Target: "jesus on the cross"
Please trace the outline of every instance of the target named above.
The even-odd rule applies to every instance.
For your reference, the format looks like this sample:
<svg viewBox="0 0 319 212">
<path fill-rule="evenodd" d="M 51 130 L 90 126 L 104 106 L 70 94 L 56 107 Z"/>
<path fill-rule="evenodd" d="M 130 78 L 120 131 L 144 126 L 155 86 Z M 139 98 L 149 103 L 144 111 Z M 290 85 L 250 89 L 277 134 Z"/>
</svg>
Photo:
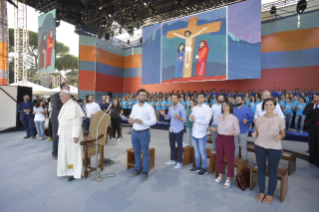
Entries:
<svg viewBox="0 0 319 212">
<path fill-rule="evenodd" d="M 184 61 L 183 74 L 183 78 L 187 78 L 191 77 L 192 72 L 193 56 L 192 58 L 194 46 L 196 36 L 200 35 L 219 31 L 221 27 L 221 21 L 218 21 L 210 23 L 199 25 L 197 25 L 197 18 L 196 16 L 191 18 L 188 21 L 188 27 L 181 29 L 170 31 L 168 31 L 166 36 L 168 39 L 173 38 L 179 37 L 180 38 L 185 39 L 185 54 Z"/>
<path fill-rule="evenodd" d="M 195 34 L 193 35 L 191 35 L 191 32 L 189 30 L 185 31 L 184 36 L 178 34 L 174 32 L 173 34 L 178 37 L 185 39 L 186 43 L 185 54 L 185 67 L 189 67 L 192 55 L 192 42 L 193 38 L 200 34 L 208 28 L 206 27 L 204 27 L 204 28 Z"/>
</svg>

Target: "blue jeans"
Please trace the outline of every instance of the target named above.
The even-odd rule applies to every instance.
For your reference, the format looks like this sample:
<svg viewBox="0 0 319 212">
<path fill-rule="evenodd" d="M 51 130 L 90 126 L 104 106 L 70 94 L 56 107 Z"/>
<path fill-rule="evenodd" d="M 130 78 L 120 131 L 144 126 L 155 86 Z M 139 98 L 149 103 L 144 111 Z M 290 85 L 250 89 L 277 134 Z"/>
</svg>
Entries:
<svg viewBox="0 0 319 212">
<path fill-rule="evenodd" d="M 192 146 L 192 128 L 191 127 L 187 127 L 186 129 L 187 135 L 187 141 L 190 146 Z"/>
<path fill-rule="evenodd" d="M 207 167 L 207 162 L 206 147 L 207 135 L 206 135 L 202 138 L 198 138 L 192 137 L 192 139 L 195 151 L 195 165 L 196 167 L 200 167 L 200 158 L 202 158 L 202 164 L 201 168 L 206 169 Z"/>
<path fill-rule="evenodd" d="M 180 131 L 182 132 L 176 133 L 169 132 L 169 138 L 171 154 L 171 160 L 175 161 L 179 162 L 177 163 L 182 163 L 183 161 L 183 138 L 184 130 Z M 176 160 L 176 143 L 177 141 L 178 149 L 178 159 Z"/>
<path fill-rule="evenodd" d="M 132 146 L 133 146 L 135 158 L 135 168 L 137 171 L 141 171 L 142 167 L 141 153 L 141 149 L 142 149 L 143 155 L 143 171 L 144 173 L 148 173 L 149 172 L 150 162 L 149 143 L 150 145 L 150 132 L 149 130 L 141 132 L 137 132 L 133 130 L 132 129 L 131 136 Z"/>
<path fill-rule="evenodd" d="M 22 122 L 25 128 L 27 135 L 27 137 L 33 136 L 35 135 L 34 122 L 34 117 L 29 116 L 31 115 L 26 115 L 24 120 Z"/>
<path fill-rule="evenodd" d="M 287 114 L 285 114 L 285 122 L 287 131 L 289 129 L 291 129 L 291 124 L 293 116 L 293 114 L 289 113 Z"/>
<path fill-rule="evenodd" d="M 267 195 L 272 196 L 273 196 L 276 188 L 278 179 L 277 176 L 277 171 L 280 159 L 281 159 L 282 155 L 282 150 L 280 149 L 268 149 L 255 145 L 255 152 L 258 169 L 257 177 L 258 179 L 259 192 L 263 194 L 265 193 L 265 181 L 266 175 L 265 177 L 266 169 L 266 161 L 268 157 L 268 166 L 269 180 L 268 184 L 269 186 Z"/>
<path fill-rule="evenodd" d="M 300 115 L 296 115 L 295 120 L 295 130 L 298 130 L 298 123 L 300 118 L 301 118 L 300 125 L 300 130 L 303 130 L 304 126 L 305 118 L 305 116 Z"/>
<path fill-rule="evenodd" d="M 84 126 L 84 129 L 85 131 L 89 131 L 90 123 L 90 118 L 86 118 L 83 122 Z"/>
<path fill-rule="evenodd" d="M 43 138 L 44 136 L 44 125 L 45 121 L 35 121 L 36 129 L 37 129 L 38 137 Z"/>
</svg>

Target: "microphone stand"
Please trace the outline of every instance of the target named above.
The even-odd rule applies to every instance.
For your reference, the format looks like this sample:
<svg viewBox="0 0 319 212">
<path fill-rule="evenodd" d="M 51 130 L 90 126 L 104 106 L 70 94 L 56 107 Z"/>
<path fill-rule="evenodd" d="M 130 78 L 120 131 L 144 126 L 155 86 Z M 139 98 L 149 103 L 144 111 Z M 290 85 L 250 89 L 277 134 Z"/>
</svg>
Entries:
<svg viewBox="0 0 319 212">
<path fill-rule="evenodd" d="M 98 159 L 98 145 L 99 147 L 98 138 L 98 128 L 100 123 L 104 117 L 107 113 L 110 108 L 113 104 L 113 102 L 112 102 L 104 113 L 102 117 L 100 119 L 97 125 L 96 134 L 96 174 L 94 178 L 91 180 L 94 182 L 99 182 L 103 181 L 103 178 L 99 178 L 98 173 L 98 164 L 99 166 Z M 101 150 L 104 151 L 104 149 Z M 107 133 L 106 131 L 105 133 Z"/>
</svg>

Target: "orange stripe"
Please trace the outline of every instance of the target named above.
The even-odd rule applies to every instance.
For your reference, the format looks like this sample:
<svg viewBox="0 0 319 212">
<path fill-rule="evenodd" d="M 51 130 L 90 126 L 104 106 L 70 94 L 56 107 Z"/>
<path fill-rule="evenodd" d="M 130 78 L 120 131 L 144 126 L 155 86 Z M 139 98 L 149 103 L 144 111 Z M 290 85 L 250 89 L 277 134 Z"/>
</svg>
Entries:
<svg viewBox="0 0 319 212">
<path fill-rule="evenodd" d="M 315 27 L 315 28 L 304 29 L 292 31 L 279 32 L 268 35 L 262 36 L 261 45 L 261 51 L 262 53 L 282 51 L 291 51 L 308 49 L 317 48 L 319 47 L 319 27 Z"/>
<path fill-rule="evenodd" d="M 81 90 L 85 90 L 94 91 L 95 89 L 95 72 L 91 71 L 87 71 L 79 70 L 79 84 L 78 89 Z"/>
<path fill-rule="evenodd" d="M 0 85 L 8 85 L 8 80 L 3 78 L 0 78 Z"/>
<path fill-rule="evenodd" d="M 142 54 L 136 54 L 138 55 L 134 55 L 126 56 L 125 59 L 125 63 L 124 67 L 125 69 L 132 68 L 137 68 L 142 66 Z"/>
<path fill-rule="evenodd" d="M 96 55 L 95 57 L 96 51 L 96 47 L 92 46 L 88 46 L 80 45 L 79 50 L 79 60 L 84 61 L 95 62 L 96 60 Z"/>
<path fill-rule="evenodd" d="M 7 64 L 8 66 L 8 50 L 7 52 L 8 48 L 6 47 L 8 47 L 6 42 L 0 42 L 0 69 L 7 71 L 8 69 Z"/>
<path fill-rule="evenodd" d="M 124 67 L 124 57 L 117 55 L 99 48 L 97 48 L 97 62 L 98 62 L 109 65 L 122 68 Z"/>
</svg>

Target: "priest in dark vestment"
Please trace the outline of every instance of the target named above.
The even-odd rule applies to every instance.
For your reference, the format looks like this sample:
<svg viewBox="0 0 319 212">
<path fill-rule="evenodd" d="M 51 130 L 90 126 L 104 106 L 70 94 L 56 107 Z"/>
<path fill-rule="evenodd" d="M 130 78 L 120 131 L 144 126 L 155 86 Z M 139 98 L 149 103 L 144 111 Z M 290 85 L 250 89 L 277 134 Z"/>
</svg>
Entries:
<svg viewBox="0 0 319 212">
<path fill-rule="evenodd" d="M 302 113 L 307 116 L 306 117 L 306 124 L 309 136 L 309 152 L 310 154 L 309 159 L 309 163 L 314 164 L 319 167 L 319 96 L 314 94 L 313 99 L 313 103 L 307 105 Z"/>
</svg>

